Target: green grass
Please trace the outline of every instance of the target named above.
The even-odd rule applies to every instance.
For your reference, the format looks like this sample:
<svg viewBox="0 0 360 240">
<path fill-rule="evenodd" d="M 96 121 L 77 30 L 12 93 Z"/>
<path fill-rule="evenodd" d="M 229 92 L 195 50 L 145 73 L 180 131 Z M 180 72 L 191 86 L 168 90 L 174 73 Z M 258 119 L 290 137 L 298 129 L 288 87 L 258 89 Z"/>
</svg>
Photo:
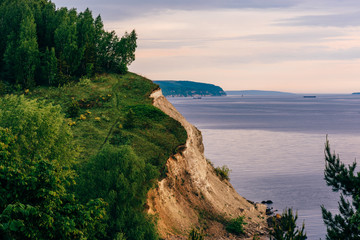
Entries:
<svg viewBox="0 0 360 240">
<path fill-rule="evenodd" d="M 155 163 L 160 169 L 165 163 L 167 158 L 173 154 L 178 146 L 185 144 L 187 136 L 185 131 L 178 122 L 172 119 L 158 109 L 152 106 L 152 100 L 149 96 L 158 86 L 151 81 L 133 73 L 128 73 L 124 75 L 111 74 L 98 76 L 82 84 L 82 82 L 69 84 L 58 88 L 50 87 L 39 87 L 32 90 L 26 95 L 30 98 L 44 100 L 56 105 L 60 105 L 65 115 L 67 115 L 68 109 L 72 102 L 76 102 L 80 104 L 80 108 L 78 116 L 70 118 L 68 115 L 67 121 L 70 124 L 74 123 L 71 128 L 74 135 L 75 143 L 80 146 L 81 152 L 80 162 L 84 161 L 97 153 L 105 141 L 108 143 L 110 139 L 118 137 L 119 133 L 126 136 L 130 136 L 127 141 L 115 141 L 118 145 L 124 144 L 131 145 L 134 149 L 138 156 Z M 132 109 L 135 113 L 135 118 L 134 127 L 127 129 L 123 128 L 129 109 Z"/>
</svg>

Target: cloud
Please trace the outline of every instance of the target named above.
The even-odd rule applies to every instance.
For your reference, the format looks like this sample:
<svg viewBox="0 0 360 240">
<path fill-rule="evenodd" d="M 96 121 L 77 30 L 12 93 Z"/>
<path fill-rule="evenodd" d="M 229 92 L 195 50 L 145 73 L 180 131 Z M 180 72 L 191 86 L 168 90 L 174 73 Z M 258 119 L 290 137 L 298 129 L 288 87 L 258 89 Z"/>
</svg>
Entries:
<svg viewBox="0 0 360 240">
<path fill-rule="evenodd" d="M 309 26 L 332 27 L 345 27 L 360 26 L 360 12 L 358 11 L 356 12 L 345 13 L 339 14 L 315 15 L 311 15 L 298 17 L 284 20 L 284 21 L 279 24 L 281 25 L 304 26 Z"/>
<path fill-rule="evenodd" d="M 153 14 L 166 10 L 202 10 L 225 9 L 237 9 L 250 8 L 257 9 L 280 8 L 286 8 L 294 6 L 300 3 L 302 0 L 170 0 L 123 0 L 104 0 L 100 1 L 96 0 L 53 0 L 57 7 L 61 7 L 65 6 L 69 8 L 76 8 L 81 11 L 82 11 L 88 7 L 96 14 L 100 13 L 104 20 L 120 20 L 132 17 L 135 17 Z"/>
<path fill-rule="evenodd" d="M 242 39 L 253 41 L 275 42 L 316 42 L 333 41 L 334 36 L 335 37 L 339 37 L 343 36 L 343 33 L 338 32 L 338 33 L 333 31 L 331 32 L 326 31 L 322 32 L 317 31 L 319 32 L 306 32 L 290 33 L 268 34 L 258 34 L 242 37 Z"/>
<path fill-rule="evenodd" d="M 57 7 L 61 7 L 65 6 L 69 8 L 74 7 L 81 11 L 89 7 L 96 15 L 100 13 L 104 20 L 120 20 L 147 15 L 151 15 L 168 10 L 203 10 L 226 9 L 290 9 L 292 8 L 312 10 L 317 9 L 326 11 L 331 10 L 335 11 L 341 9 L 351 10 L 360 8 L 360 1 L 356 0 L 267 0 L 170 0 L 106 0 L 99 1 L 95 0 L 53 0 Z M 359 16 L 357 12 L 350 15 L 344 14 L 321 16 L 307 16 L 291 19 L 286 24 L 296 25 L 347 26 L 359 23 Z M 337 23 L 336 19 L 337 17 L 339 21 Z"/>
</svg>

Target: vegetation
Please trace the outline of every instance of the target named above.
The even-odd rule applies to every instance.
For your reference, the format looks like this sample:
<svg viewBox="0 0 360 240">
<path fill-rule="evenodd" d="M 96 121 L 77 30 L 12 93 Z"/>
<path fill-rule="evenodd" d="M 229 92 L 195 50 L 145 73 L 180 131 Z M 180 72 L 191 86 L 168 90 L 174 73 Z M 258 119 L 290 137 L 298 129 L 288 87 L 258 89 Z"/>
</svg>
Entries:
<svg viewBox="0 0 360 240">
<path fill-rule="evenodd" d="M 298 217 L 297 212 L 294 216 L 292 209 L 286 209 L 283 213 L 280 218 L 273 217 L 274 226 L 272 231 L 270 233 L 270 239 L 277 240 L 303 240 L 307 239 L 306 233 L 304 233 L 305 229 L 304 222 L 301 228 L 297 228 L 296 222 Z"/>
<path fill-rule="evenodd" d="M 221 87 L 211 84 L 203 83 L 188 81 L 155 81 L 155 83 L 160 85 L 162 91 L 165 96 L 181 96 L 185 97 L 192 96 L 225 96 L 226 94 Z"/>
<path fill-rule="evenodd" d="M 199 231 L 193 228 L 190 232 L 188 238 L 188 240 L 204 240 L 204 236 L 201 231 Z"/>
<path fill-rule="evenodd" d="M 219 176 L 221 180 L 230 180 L 230 172 L 231 170 L 225 165 L 221 167 L 217 167 L 216 166 L 215 171 L 217 175 L 218 176 Z"/>
<path fill-rule="evenodd" d="M 150 81 L 132 73 L 123 75 L 105 74 L 83 79 L 77 83 L 68 83 L 60 87 L 50 87 L 38 86 L 29 91 L 16 90 L 13 95 L 6 95 L 0 99 L 0 188 L 2 192 L 0 196 L 0 231 L 11 239 L 43 238 L 50 239 L 158 239 L 155 224 L 156 220 L 145 213 L 146 194 L 151 188 L 156 186 L 157 179 L 166 174 L 165 164 L 168 157 L 177 152 L 178 147 L 186 143 L 187 135 L 181 124 L 151 105 L 153 101 L 147 96 L 158 87 Z"/>
<path fill-rule="evenodd" d="M 326 239 L 330 240 L 337 239 L 351 240 L 360 239 L 360 173 L 355 171 L 357 164 L 355 162 L 348 166 L 341 162 L 339 156 L 331 152 L 329 143 L 327 139 L 325 147 L 325 156 L 326 164 L 324 173 L 326 182 L 328 186 L 331 186 L 333 191 L 341 193 L 339 204 L 339 214 L 332 215 L 332 213 L 326 210 L 324 206 L 322 206 L 322 213 L 324 221 L 327 227 L 327 234 Z"/>
<path fill-rule="evenodd" d="M 81 76 L 92 77 L 97 73 L 111 72 L 116 73 L 126 73 L 128 65 L 135 59 L 136 41 L 137 37 L 135 31 L 126 34 L 121 38 L 117 37 L 114 31 L 106 33 L 100 16 L 93 18 L 91 11 L 87 9 L 83 12 L 79 13 L 74 9 L 61 8 L 56 10 L 55 4 L 48 0 L 0 0 L 0 7 L 0 84 L 0 92 L 9 92 L 12 85 L 20 88 L 29 88 L 40 85 L 58 86 L 80 78 Z"/>
<path fill-rule="evenodd" d="M 243 234 L 244 232 L 244 225 L 248 224 L 244 221 L 244 216 L 240 216 L 234 219 L 231 219 L 226 226 L 226 230 L 231 233 L 238 235 Z"/>
<path fill-rule="evenodd" d="M 92 199 L 82 205 L 76 198 L 74 194 L 66 189 L 75 184 L 73 174 L 69 167 L 76 157 L 76 152 L 72 141 L 72 137 L 69 127 L 64 124 L 64 119 L 59 108 L 38 101 L 26 99 L 22 96 L 8 96 L 0 100 L 0 235 L 10 239 L 78 239 L 91 238 L 95 232 L 103 229 L 103 217 L 105 213 L 105 203 L 100 199 Z"/>
</svg>

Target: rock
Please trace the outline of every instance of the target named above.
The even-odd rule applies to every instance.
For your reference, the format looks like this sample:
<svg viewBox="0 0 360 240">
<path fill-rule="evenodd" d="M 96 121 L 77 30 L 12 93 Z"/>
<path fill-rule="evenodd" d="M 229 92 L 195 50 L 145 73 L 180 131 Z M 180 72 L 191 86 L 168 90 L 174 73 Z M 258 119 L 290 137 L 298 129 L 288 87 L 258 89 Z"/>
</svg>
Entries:
<svg viewBox="0 0 360 240">
<path fill-rule="evenodd" d="M 273 208 L 267 208 L 266 211 L 266 215 L 268 215 L 268 216 L 273 214 L 274 213 Z"/>
<path fill-rule="evenodd" d="M 263 204 L 257 203 L 256 202 L 255 207 L 260 213 L 265 214 L 266 214 L 267 210 L 267 206 Z"/>
<path fill-rule="evenodd" d="M 265 201 L 260 202 L 263 204 L 273 204 L 273 201 L 269 200 Z"/>
</svg>

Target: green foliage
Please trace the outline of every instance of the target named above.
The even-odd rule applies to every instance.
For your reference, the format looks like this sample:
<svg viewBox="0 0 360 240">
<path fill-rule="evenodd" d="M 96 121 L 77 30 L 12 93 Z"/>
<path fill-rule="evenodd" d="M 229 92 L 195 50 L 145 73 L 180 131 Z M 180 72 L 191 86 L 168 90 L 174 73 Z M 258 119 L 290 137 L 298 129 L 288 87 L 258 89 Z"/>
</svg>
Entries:
<svg viewBox="0 0 360 240">
<path fill-rule="evenodd" d="M 126 115 L 125 121 L 123 127 L 126 129 L 130 129 L 134 128 L 135 124 L 135 115 L 134 111 L 130 108 Z"/>
<path fill-rule="evenodd" d="M 59 106 L 54 106 L 41 101 L 26 99 L 23 95 L 19 96 L 10 95 L 0 98 L 0 126 L 4 128 L 9 128 L 17 138 L 16 151 L 12 154 L 17 154 L 19 158 L 23 157 L 30 160 L 40 158 L 55 160 L 59 161 L 66 166 L 69 166 L 74 160 L 76 156 L 76 149 L 72 143 L 72 134 L 69 127 L 65 124 L 63 115 Z"/>
<path fill-rule="evenodd" d="M 55 49 L 53 46 L 50 51 L 48 47 L 47 46 L 44 54 L 43 56 L 41 77 L 42 76 L 45 79 L 47 79 L 47 84 L 51 86 L 51 85 L 55 85 L 58 83 L 57 80 L 57 59 L 55 53 Z"/>
<path fill-rule="evenodd" d="M 16 80 L 16 83 L 22 84 L 26 89 L 35 85 L 35 70 L 37 69 L 39 62 L 39 53 L 37 40 L 36 33 L 36 26 L 34 18 L 30 15 L 25 17 L 22 21 L 20 25 L 20 34 L 14 57 L 17 64 L 14 67 L 14 72 Z M 4 54 L 7 56 L 7 53 Z"/>
<path fill-rule="evenodd" d="M 137 35 L 134 30 L 130 34 L 126 33 L 120 39 L 114 32 L 105 32 L 100 16 L 94 19 L 89 9 L 79 13 L 74 9 L 61 8 L 57 9 L 51 1 L 47 0 L 5 0 L 0 2 L 0 71 L 2 80 L 28 88 L 37 85 L 51 85 L 55 86 L 62 85 L 82 76 L 92 77 L 97 73 L 105 72 L 126 73 L 128 67 L 135 59 L 135 55 Z"/>
<path fill-rule="evenodd" d="M 91 200 L 84 204 L 80 204 L 75 198 L 73 193 L 68 192 L 65 188 L 74 184 L 74 180 L 71 173 L 67 167 L 74 156 L 74 147 L 64 146 L 72 143 L 71 135 L 65 136 L 68 132 L 66 126 L 62 125 L 64 119 L 59 113 L 58 108 L 35 101 L 26 100 L 22 97 L 9 96 L 2 99 L 0 103 L 0 235 L 8 239 L 77 239 L 92 238 L 98 231 L 102 232 L 104 227 L 102 220 L 105 214 L 105 204 L 101 199 Z M 44 141 L 49 143 L 45 147 Z M 53 115 L 47 118 L 46 114 Z M 44 118 L 42 123 L 39 118 Z"/>
<path fill-rule="evenodd" d="M 157 173 L 154 167 L 145 163 L 143 159 L 138 158 L 129 146 L 115 147 L 109 145 L 104 148 L 86 164 L 81 174 L 82 182 L 79 183 L 79 191 L 83 199 L 103 198 L 109 204 L 107 209 L 108 215 L 107 237 L 112 239 L 120 232 L 124 233 L 128 239 L 157 239 L 157 234 L 154 230 L 154 224 L 142 210 L 145 203 L 148 190 L 153 186 Z"/>
<path fill-rule="evenodd" d="M 13 92 L 13 85 L 12 87 L 9 83 L 1 81 L 0 82 L 0 97 L 2 96 L 10 93 Z"/>
<path fill-rule="evenodd" d="M 67 107 L 66 112 L 67 116 L 71 118 L 78 117 L 80 112 L 80 106 L 78 102 L 73 100 L 73 101 L 70 102 Z"/>
<path fill-rule="evenodd" d="M 327 234 L 326 239 L 330 240 L 337 239 L 351 240 L 360 239 L 360 173 L 355 171 L 357 164 L 355 162 L 347 166 L 341 162 L 339 156 L 334 153 L 331 153 L 329 141 L 327 139 L 325 147 L 325 160 L 326 162 L 324 174 L 327 185 L 332 187 L 332 190 L 336 192 L 341 192 L 339 204 L 339 213 L 333 216 L 331 212 L 326 210 L 324 206 L 321 207 L 324 221 L 327 227 Z M 351 201 L 347 200 L 351 197 Z"/>
<path fill-rule="evenodd" d="M 301 228 L 297 228 L 296 222 L 298 217 L 297 212 L 294 216 L 292 209 L 286 209 L 282 214 L 280 219 L 273 218 L 275 225 L 273 229 L 270 233 L 270 239 L 277 240 L 303 240 L 307 239 L 306 233 L 304 233 L 305 229 L 304 222 Z"/>
<path fill-rule="evenodd" d="M 155 226 L 156 219 L 145 213 L 146 194 L 156 183 L 160 175 L 166 171 L 165 164 L 167 159 L 174 153 L 180 150 L 179 146 L 185 145 L 187 134 L 181 124 L 152 106 L 152 100 L 148 97 L 157 86 L 150 81 L 132 73 L 128 73 L 124 75 L 108 74 L 97 76 L 83 84 L 81 80 L 78 84 L 66 84 L 60 87 L 37 87 L 33 89 L 24 96 L 8 96 L 1 99 L 0 120 L 9 125 L 1 127 L 11 126 L 9 122 L 16 122 L 23 129 L 32 129 L 23 133 L 12 126 L 11 131 L 16 131 L 16 144 L 3 143 L 15 148 L 11 151 L 20 155 L 21 147 L 20 140 L 30 144 L 43 144 L 41 148 L 35 149 L 34 156 L 41 156 L 44 161 L 55 158 L 59 160 L 51 161 L 60 172 L 64 179 L 59 184 L 65 184 L 64 189 L 69 196 L 74 196 L 74 204 L 78 204 L 86 212 L 89 201 L 95 204 L 101 197 L 103 205 L 99 205 L 97 209 L 106 211 L 92 218 L 94 222 L 86 224 L 81 228 L 84 238 L 95 239 L 158 239 Z M 60 146 L 58 152 L 65 157 L 52 156 L 49 149 L 57 149 L 51 139 L 47 146 L 40 136 L 44 136 L 46 128 L 53 129 L 54 137 Z M 64 115 L 68 113 L 69 102 L 79 103 L 78 115 L 87 117 L 82 120 L 80 118 L 64 119 Z M 134 127 L 126 129 L 124 126 L 129 109 L 133 109 L 134 115 Z M 53 126 L 57 126 L 70 138 L 64 139 L 56 137 L 58 127 Z M 66 157 L 67 148 L 73 151 L 71 157 Z M 26 159 L 25 150 L 21 155 L 18 159 Z M 58 123 L 51 119 L 56 116 L 61 118 Z M 25 124 L 21 121 L 25 119 L 31 120 Z M 22 135 L 26 135 L 23 140 L 18 137 Z M 8 153 L 3 152 L 3 156 L 9 156 Z M 27 203 L 20 202 L 26 208 Z M 16 217 L 12 214 L 8 219 Z M 12 142 L 11 137 L 6 142 Z M 80 146 L 75 149 L 74 144 Z M 74 218 L 80 214 L 73 214 Z M 15 108 L 11 105 L 20 105 Z M 37 128 L 31 124 L 42 127 Z M 70 165 L 75 160 L 75 165 Z M 16 185 L 11 188 L 16 190 Z M 33 137 L 34 143 L 30 141 Z M 38 157 L 33 160 L 38 161 Z M 74 175 L 75 179 L 70 178 Z"/>
<path fill-rule="evenodd" d="M 216 166 L 215 171 L 217 175 L 218 176 L 219 176 L 221 180 L 230 180 L 230 179 L 229 175 L 231 170 L 225 165 L 221 167 L 217 167 Z"/>
<path fill-rule="evenodd" d="M 201 231 L 199 231 L 194 228 L 190 231 L 188 238 L 188 240 L 204 240 L 204 236 Z"/>
<path fill-rule="evenodd" d="M 244 232 L 244 225 L 248 224 L 244 221 L 244 216 L 240 216 L 234 219 L 230 220 L 226 226 L 226 230 L 231 233 L 238 235 L 243 234 Z"/>
</svg>

